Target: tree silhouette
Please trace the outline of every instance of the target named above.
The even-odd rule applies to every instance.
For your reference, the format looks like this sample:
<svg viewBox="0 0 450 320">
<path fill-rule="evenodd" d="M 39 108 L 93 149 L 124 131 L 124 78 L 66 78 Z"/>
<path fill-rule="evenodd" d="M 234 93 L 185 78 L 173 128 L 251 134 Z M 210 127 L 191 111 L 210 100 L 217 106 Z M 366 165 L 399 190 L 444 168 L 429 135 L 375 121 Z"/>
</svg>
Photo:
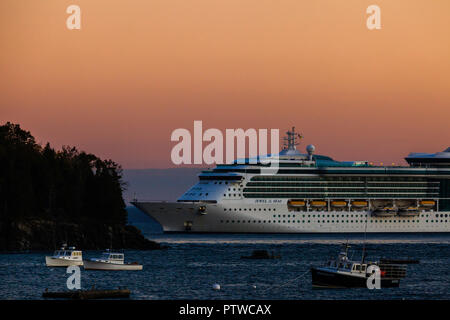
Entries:
<svg viewBox="0 0 450 320">
<path fill-rule="evenodd" d="M 31 218 L 45 218 L 57 221 L 71 221 L 79 223 L 85 221 L 95 221 L 125 225 L 127 220 L 127 215 L 122 195 L 125 185 L 122 181 L 122 168 L 112 160 L 103 160 L 94 155 L 80 151 L 73 147 L 65 146 L 59 151 L 53 149 L 48 142 L 43 148 L 37 143 L 29 131 L 21 129 L 19 125 L 8 122 L 0 127 L 0 222 L 8 223 Z"/>
</svg>

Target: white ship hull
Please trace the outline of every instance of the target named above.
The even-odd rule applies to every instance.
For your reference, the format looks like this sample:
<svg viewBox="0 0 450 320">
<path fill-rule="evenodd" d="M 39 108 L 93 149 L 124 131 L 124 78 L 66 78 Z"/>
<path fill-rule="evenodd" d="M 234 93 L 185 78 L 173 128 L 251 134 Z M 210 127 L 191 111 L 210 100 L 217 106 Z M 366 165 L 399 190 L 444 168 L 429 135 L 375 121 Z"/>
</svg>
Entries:
<svg viewBox="0 0 450 320">
<path fill-rule="evenodd" d="M 96 270 L 115 271 L 124 270 L 133 271 L 142 270 L 144 266 L 137 264 L 119 264 L 115 263 L 107 262 L 94 261 L 84 260 L 84 269 L 89 270 Z"/>
<path fill-rule="evenodd" d="M 49 267 L 64 267 L 76 265 L 77 266 L 81 266 L 83 265 L 83 261 L 81 260 L 74 260 L 61 258 L 57 258 L 49 256 L 45 256 L 46 264 Z"/>
<path fill-rule="evenodd" d="M 250 200 L 232 201 L 214 204 L 193 202 L 133 202 L 135 206 L 160 223 L 164 232 L 232 233 L 362 233 L 366 231 L 370 233 L 433 233 L 450 232 L 450 212 L 444 212 L 422 211 L 419 215 L 410 217 L 406 216 L 380 217 L 371 216 L 371 211 L 288 211 L 286 200 L 270 199 L 265 199 L 263 203 L 258 203 L 259 200 Z M 203 206 L 207 207 L 204 214 L 199 213 L 199 208 Z"/>
</svg>

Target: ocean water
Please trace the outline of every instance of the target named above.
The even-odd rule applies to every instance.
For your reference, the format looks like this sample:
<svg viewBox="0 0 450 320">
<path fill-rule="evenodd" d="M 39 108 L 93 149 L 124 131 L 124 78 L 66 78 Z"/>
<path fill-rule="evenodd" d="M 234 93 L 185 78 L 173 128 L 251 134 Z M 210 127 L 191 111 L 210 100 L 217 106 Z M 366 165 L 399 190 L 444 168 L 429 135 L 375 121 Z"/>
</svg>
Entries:
<svg viewBox="0 0 450 320">
<path fill-rule="evenodd" d="M 341 243 L 347 240 L 354 246 L 350 249 L 355 259 L 360 259 L 363 236 L 295 235 L 228 235 L 162 234 L 158 225 L 153 222 L 136 222 L 146 237 L 168 245 L 170 249 L 154 251 L 125 251 L 126 261 L 138 261 L 144 265 L 143 271 L 89 271 L 81 269 L 81 285 L 84 290 L 94 285 L 98 288 L 128 287 L 132 292 L 131 299 L 335 299 L 450 299 L 450 234 L 428 235 L 367 235 L 367 244 L 369 258 L 383 257 L 420 259 L 420 264 L 408 265 L 407 277 L 401 281 L 400 288 L 383 288 L 379 290 L 357 289 L 312 289 L 309 266 L 321 264 L 329 258 L 337 254 Z M 52 252 L 37 252 L 18 254 L 0 254 L 0 299 L 40 299 L 43 290 L 65 290 L 68 275 L 64 268 L 49 268 L 45 266 L 44 256 Z M 265 249 L 282 255 L 280 260 L 246 260 L 239 257 L 250 254 L 254 249 Z M 84 251 L 84 258 L 94 257 L 101 252 Z M 222 288 L 216 291 L 211 288 L 217 282 Z"/>
</svg>

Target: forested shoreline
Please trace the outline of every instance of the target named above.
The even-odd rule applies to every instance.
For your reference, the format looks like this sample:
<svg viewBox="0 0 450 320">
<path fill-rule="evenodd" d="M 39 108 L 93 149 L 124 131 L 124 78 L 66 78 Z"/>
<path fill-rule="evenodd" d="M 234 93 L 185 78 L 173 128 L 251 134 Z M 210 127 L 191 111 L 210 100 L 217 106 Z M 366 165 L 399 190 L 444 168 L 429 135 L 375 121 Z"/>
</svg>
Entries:
<svg viewBox="0 0 450 320">
<path fill-rule="evenodd" d="M 0 127 L 0 250 L 16 250 L 51 249 L 67 241 L 70 245 L 83 246 L 87 249 L 101 249 L 107 244 L 114 244 L 123 248 L 149 249 L 158 248 L 157 244 L 144 238 L 136 228 L 127 225 L 127 213 L 122 195 L 125 185 L 122 179 L 122 167 L 111 160 L 104 160 L 92 154 L 77 150 L 77 148 L 65 146 L 60 150 L 56 150 L 48 143 L 44 146 L 39 145 L 30 132 L 23 129 L 17 124 L 8 122 Z"/>
</svg>

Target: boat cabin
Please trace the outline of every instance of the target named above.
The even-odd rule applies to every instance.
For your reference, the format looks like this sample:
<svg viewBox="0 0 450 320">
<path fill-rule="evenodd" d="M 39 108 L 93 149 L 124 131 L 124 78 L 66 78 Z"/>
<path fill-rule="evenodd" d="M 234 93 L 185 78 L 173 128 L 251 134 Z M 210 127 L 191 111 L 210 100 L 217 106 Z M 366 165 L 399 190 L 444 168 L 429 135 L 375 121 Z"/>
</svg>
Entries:
<svg viewBox="0 0 450 320">
<path fill-rule="evenodd" d="M 103 256 L 103 258 L 106 258 L 106 260 L 112 260 L 117 261 L 124 260 L 124 254 L 120 253 L 104 253 Z"/>
<path fill-rule="evenodd" d="M 341 270 L 349 272 L 356 272 L 365 273 L 367 268 L 367 264 L 355 263 L 356 262 L 346 261 L 341 261 L 329 260 L 326 266 L 334 269 Z"/>
<path fill-rule="evenodd" d="M 347 244 L 343 244 L 342 249 L 336 259 L 331 259 L 326 263 L 326 267 L 332 269 L 336 271 L 342 271 L 356 273 L 361 273 L 365 274 L 367 269 L 369 265 L 374 264 L 370 262 L 365 263 L 353 261 L 348 258 L 348 249 L 351 247 Z"/>
<path fill-rule="evenodd" d="M 82 260 L 82 251 L 76 250 L 75 251 L 75 247 L 69 247 L 67 248 L 63 246 L 60 250 L 58 250 L 54 251 L 53 257 L 56 258 L 65 259 L 78 260 Z"/>
<path fill-rule="evenodd" d="M 124 263 L 124 255 L 123 253 L 111 252 L 108 250 L 102 254 L 100 258 L 96 259 L 90 259 L 93 261 L 103 262 L 107 263 L 122 264 Z"/>
</svg>

